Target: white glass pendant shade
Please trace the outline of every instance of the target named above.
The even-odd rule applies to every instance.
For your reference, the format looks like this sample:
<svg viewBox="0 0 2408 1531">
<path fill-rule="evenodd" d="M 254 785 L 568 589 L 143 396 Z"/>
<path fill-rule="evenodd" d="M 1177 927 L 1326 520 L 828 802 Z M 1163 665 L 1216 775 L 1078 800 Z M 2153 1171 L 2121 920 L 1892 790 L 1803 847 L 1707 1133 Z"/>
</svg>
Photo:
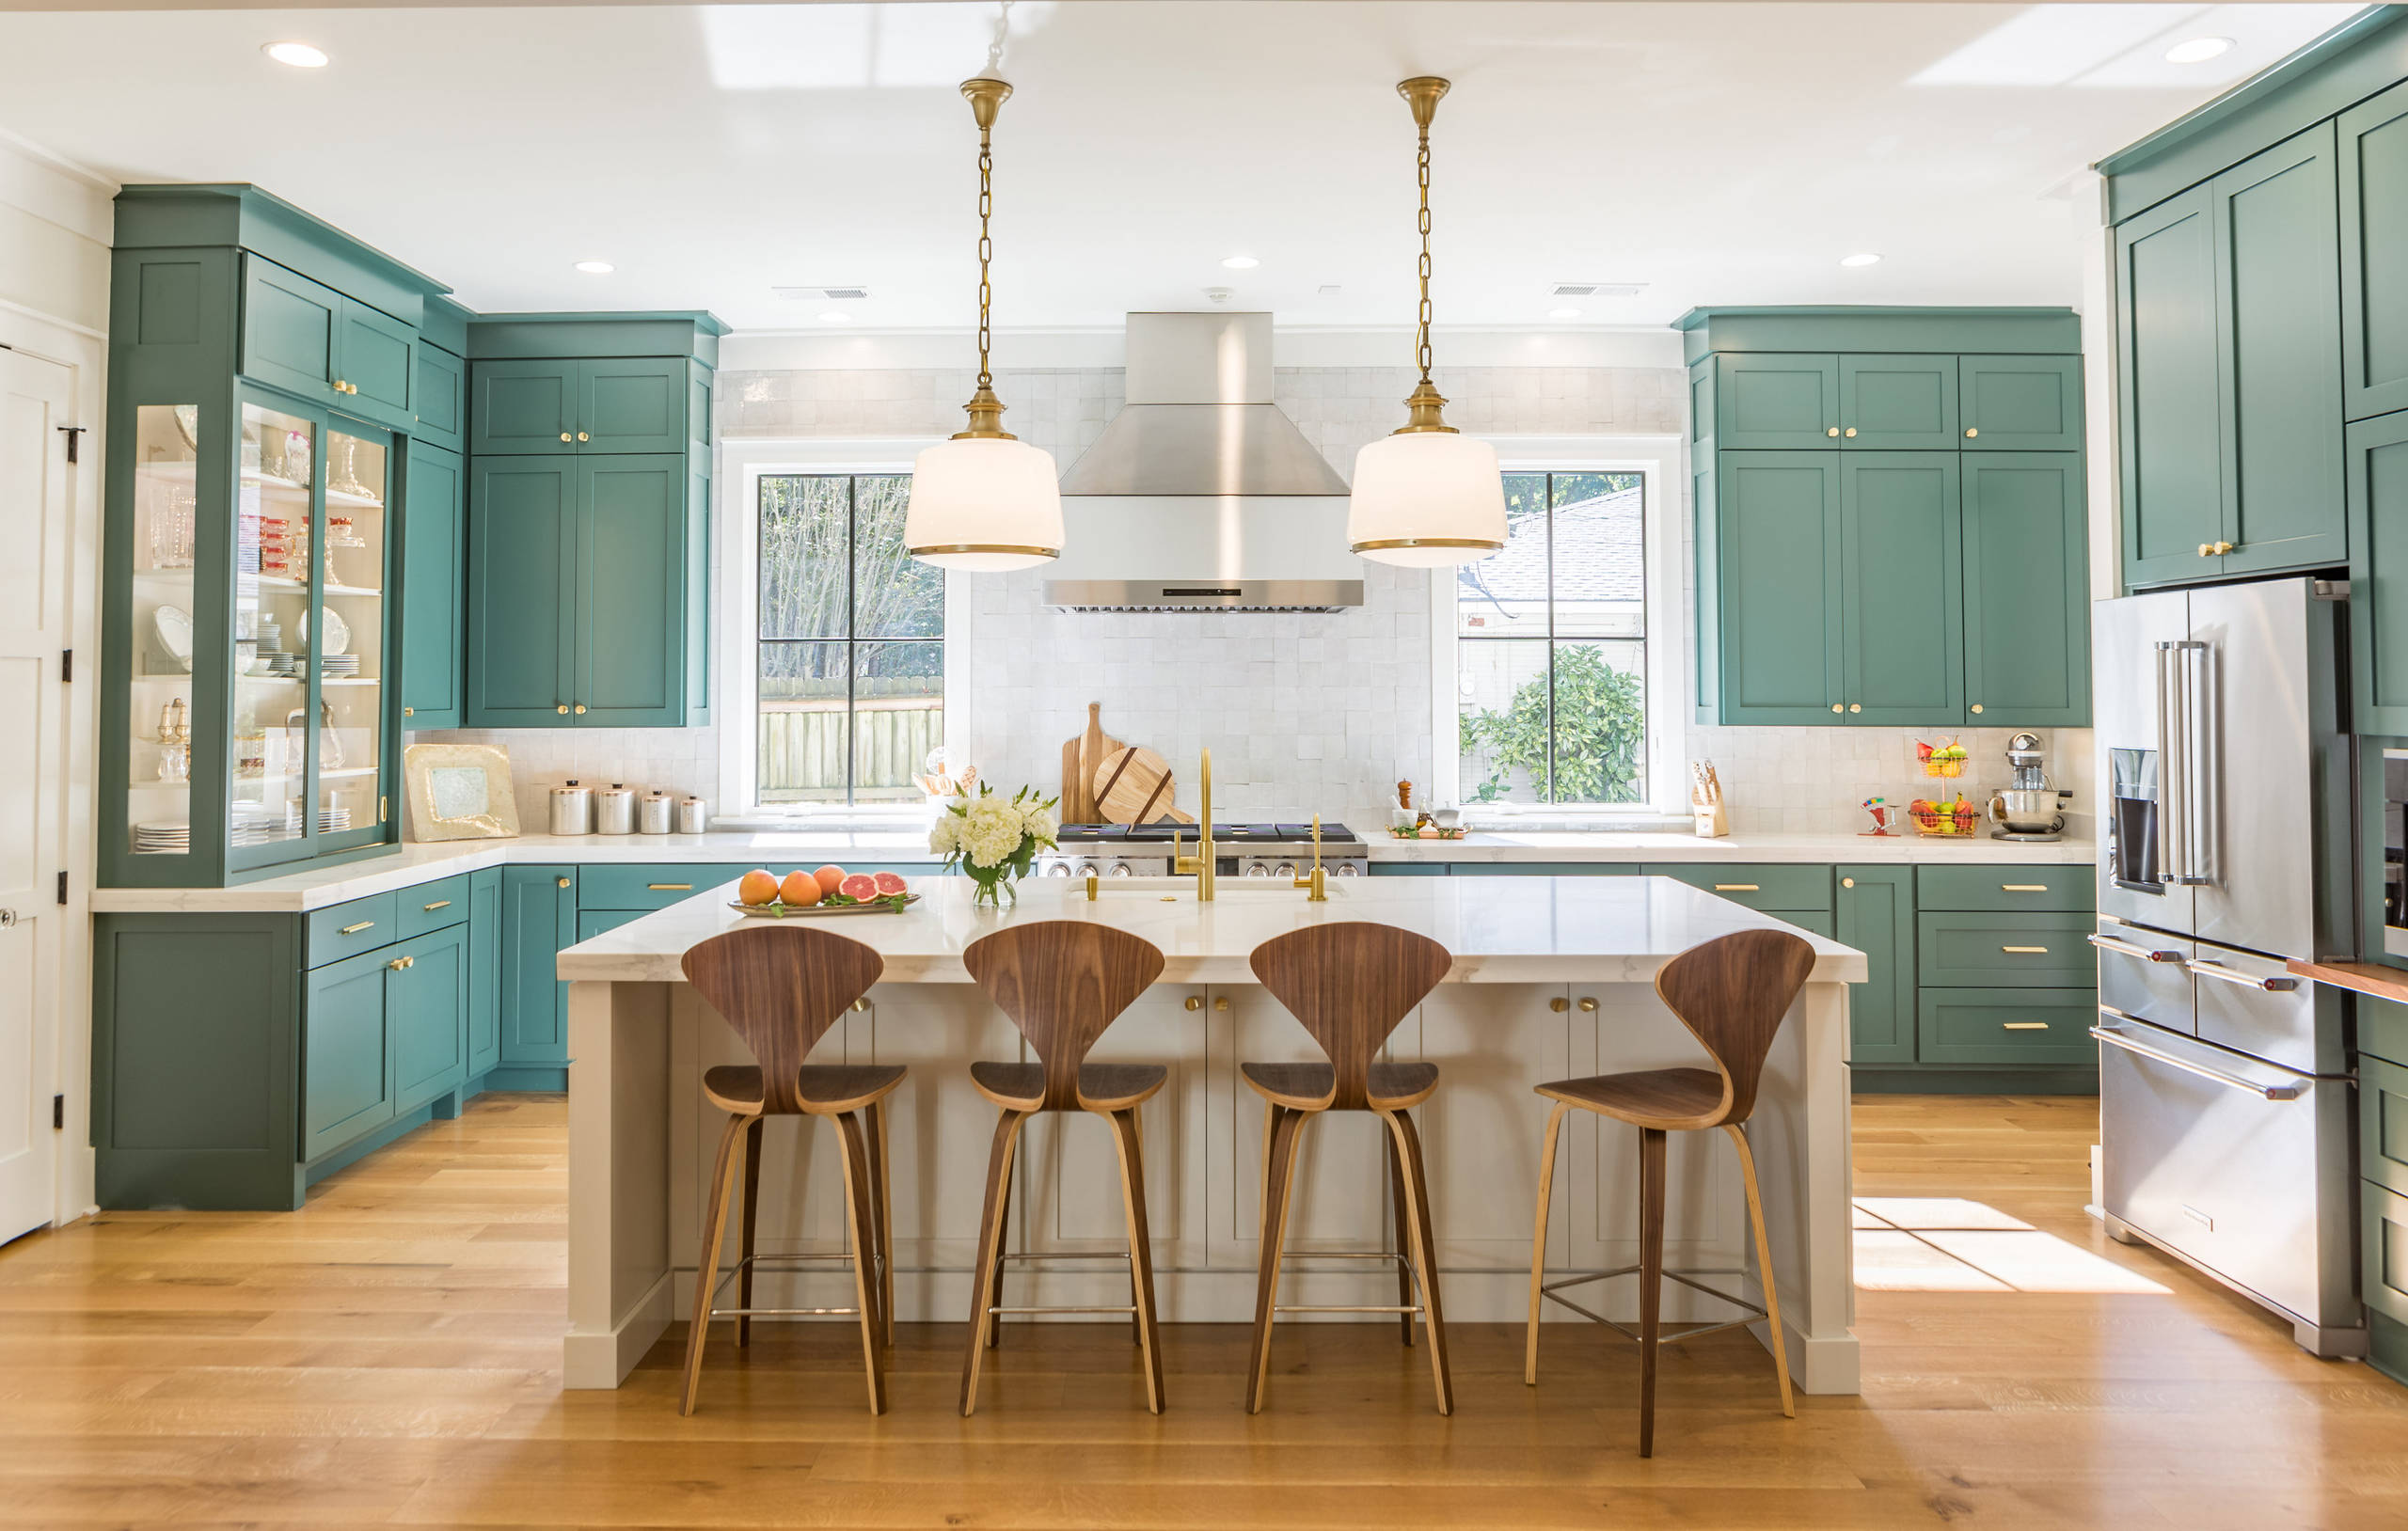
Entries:
<svg viewBox="0 0 2408 1531">
<path fill-rule="evenodd" d="M 943 567 L 975 572 L 1003 572 L 1037 566 L 1059 556 L 1064 537 L 1057 468 L 1051 453 L 1013 438 L 957 436 L 921 450 L 915 459 L 905 529 L 906 548 L 913 558 Z"/>
<path fill-rule="evenodd" d="M 1350 546 L 1366 560 L 1407 567 L 1434 567 L 1477 561 L 1502 549 L 1506 539 L 1506 513 L 1497 455 L 1490 443 L 1450 432 L 1411 432 L 1387 435 L 1362 448 L 1357 456 L 1352 483 L 1348 525 Z"/>
</svg>

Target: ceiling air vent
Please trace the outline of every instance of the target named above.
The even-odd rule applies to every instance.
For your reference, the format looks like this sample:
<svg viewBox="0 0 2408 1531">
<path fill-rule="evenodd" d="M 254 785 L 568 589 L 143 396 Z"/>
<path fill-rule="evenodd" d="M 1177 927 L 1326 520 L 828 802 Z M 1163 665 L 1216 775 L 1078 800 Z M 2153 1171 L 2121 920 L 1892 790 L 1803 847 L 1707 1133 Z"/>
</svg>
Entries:
<svg viewBox="0 0 2408 1531">
<path fill-rule="evenodd" d="M 1549 295 L 1556 297 L 1628 297 L 1638 295 L 1647 284 L 1642 283 L 1573 282 L 1559 282 L 1549 288 Z"/>
<path fill-rule="evenodd" d="M 777 286 L 772 288 L 773 294 L 782 299 L 793 301 L 822 301 L 864 300 L 870 295 L 869 290 L 863 286 Z"/>
</svg>

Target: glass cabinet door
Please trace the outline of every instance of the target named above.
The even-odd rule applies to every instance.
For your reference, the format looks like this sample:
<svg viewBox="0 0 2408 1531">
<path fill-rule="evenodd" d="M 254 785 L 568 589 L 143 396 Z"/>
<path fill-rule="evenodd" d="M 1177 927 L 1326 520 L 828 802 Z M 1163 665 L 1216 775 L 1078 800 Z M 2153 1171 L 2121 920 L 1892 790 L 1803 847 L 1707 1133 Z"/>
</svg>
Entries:
<svg viewBox="0 0 2408 1531">
<path fill-rule="evenodd" d="M 388 510 L 393 439 L 387 434 L 337 418 L 328 428 L 324 498 L 324 534 L 318 544 L 318 628 L 310 655 L 310 673 L 315 685 L 316 829 L 324 850 L 370 844 L 381 839 L 384 798 L 387 607 L 389 542 Z"/>
<path fill-rule="evenodd" d="M 235 504 L 232 678 L 230 691 L 229 843 L 233 865 L 288 860 L 311 837 L 304 807 L 309 801 L 307 709 L 312 634 L 309 551 L 315 532 L 313 511 L 323 431 L 318 420 L 248 401 L 242 405 L 242 465 Z M 270 846 L 284 846 L 282 854 L 257 852 Z"/>
<path fill-rule="evenodd" d="M 200 410 L 197 404 L 150 404 L 135 409 L 131 580 L 126 793 L 126 843 L 130 854 L 147 857 L 190 857 L 194 702 L 196 576 Z"/>
</svg>

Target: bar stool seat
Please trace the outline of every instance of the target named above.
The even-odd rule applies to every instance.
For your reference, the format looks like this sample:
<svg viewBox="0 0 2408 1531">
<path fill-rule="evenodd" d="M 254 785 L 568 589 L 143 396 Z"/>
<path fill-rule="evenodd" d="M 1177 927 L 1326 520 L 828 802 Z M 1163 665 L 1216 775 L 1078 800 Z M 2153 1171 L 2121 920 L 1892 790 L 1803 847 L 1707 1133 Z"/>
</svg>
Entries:
<svg viewBox="0 0 2408 1531">
<path fill-rule="evenodd" d="M 1082 1063 L 1076 1070 L 1075 1099 L 1080 1110 L 1107 1113 L 1133 1108 L 1155 1096 L 1167 1081 L 1168 1068 L 1162 1065 Z M 969 1073 L 974 1088 L 996 1105 L 1016 1111 L 1034 1112 L 1041 1109 L 1046 1094 L 1046 1065 L 1038 1062 L 1007 1063 L 980 1061 L 972 1063 Z"/>
<path fill-rule="evenodd" d="M 1677 1067 L 1555 1081 L 1535 1087 L 1540 1096 L 1606 1114 L 1645 1129 L 1686 1130 L 1712 1125 L 1724 1098 L 1721 1076 L 1704 1069 Z"/>
<path fill-rule="evenodd" d="M 1241 1072 L 1247 1083 L 1269 1101 L 1290 1109 L 1310 1111 L 1326 1109 L 1336 1094 L 1336 1069 L 1328 1062 L 1307 1063 L 1241 1063 Z M 1375 1112 L 1403 1110 L 1421 1103 L 1434 1095 L 1439 1080 L 1438 1065 L 1424 1062 L 1373 1062 L 1367 1066 L 1366 1107 Z"/>
<path fill-rule="evenodd" d="M 856 1111 L 891 1094 L 907 1078 L 907 1067 L 903 1065 L 801 1065 L 798 1070 L 798 1098 L 807 1113 L 814 1114 L 836 1114 Z M 767 1099 L 760 1068 L 749 1065 L 721 1065 L 705 1070 L 702 1084 L 706 1098 L 721 1109 L 736 1113 L 760 1113 Z"/>
</svg>

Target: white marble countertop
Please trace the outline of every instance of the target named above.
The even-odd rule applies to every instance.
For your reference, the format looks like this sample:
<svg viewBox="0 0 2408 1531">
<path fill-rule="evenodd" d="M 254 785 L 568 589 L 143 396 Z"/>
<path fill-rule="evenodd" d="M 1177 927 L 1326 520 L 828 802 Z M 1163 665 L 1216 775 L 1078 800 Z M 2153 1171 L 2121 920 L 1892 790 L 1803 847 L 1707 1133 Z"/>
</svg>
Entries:
<svg viewBox="0 0 2408 1531">
<path fill-rule="evenodd" d="M 90 899 L 93 912 L 303 912 L 452 875 L 506 864 L 715 862 L 784 870 L 833 862 L 863 871 L 934 860 L 923 829 L 900 825 L 889 829 L 715 831 L 700 835 L 523 836 L 511 840 L 404 844 L 398 853 L 221 889 L 97 889 Z M 2087 864 L 2096 859 L 2092 841 L 2069 839 L 2054 844 L 2010 843 L 1981 838 L 1764 834 L 1704 840 L 1678 833 L 1479 830 L 1456 841 L 1400 841 L 1380 830 L 1368 840 L 1368 856 L 1374 861 L 1462 862 L 1639 862 L 1944 863 L 1949 861 Z"/>
<path fill-rule="evenodd" d="M 1782 928 L 1807 938 L 1818 955 L 1814 980 L 1861 982 L 1868 976 L 1862 953 L 1665 877 L 1402 877 L 1333 883 L 1329 900 L 1316 905 L 1291 887 L 1253 887 L 1223 878 L 1216 901 L 1205 905 L 1168 878 L 1110 882 L 1093 902 L 1077 885 L 1036 880 L 1024 883 L 1017 904 L 1000 912 L 974 908 L 969 879 L 945 876 L 912 879 L 924 900 L 902 913 L 803 919 L 875 947 L 887 963 L 881 982 L 967 983 L 959 953 L 972 941 L 1009 923 L 1054 919 L 1097 920 L 1146 938 L 1166 955 L 1163 983 L 1254 983 L 1246 957 L 1260 942 L 1303 926 L 1326 922 L 1367 921 L 1412 929 L 1442 943 L 1456 958 L 1449 982 L 1540 983 L 1560 981 L 1650 982 L 1664 960 L 1700 942 L 1744 928 Z M 679 960 L 693 944 L 756 920 L 729 908 L 733 885 L 698 894 L 561 952 L 557 975 L 566 981 L 683 982 Z"/>
</svg>

